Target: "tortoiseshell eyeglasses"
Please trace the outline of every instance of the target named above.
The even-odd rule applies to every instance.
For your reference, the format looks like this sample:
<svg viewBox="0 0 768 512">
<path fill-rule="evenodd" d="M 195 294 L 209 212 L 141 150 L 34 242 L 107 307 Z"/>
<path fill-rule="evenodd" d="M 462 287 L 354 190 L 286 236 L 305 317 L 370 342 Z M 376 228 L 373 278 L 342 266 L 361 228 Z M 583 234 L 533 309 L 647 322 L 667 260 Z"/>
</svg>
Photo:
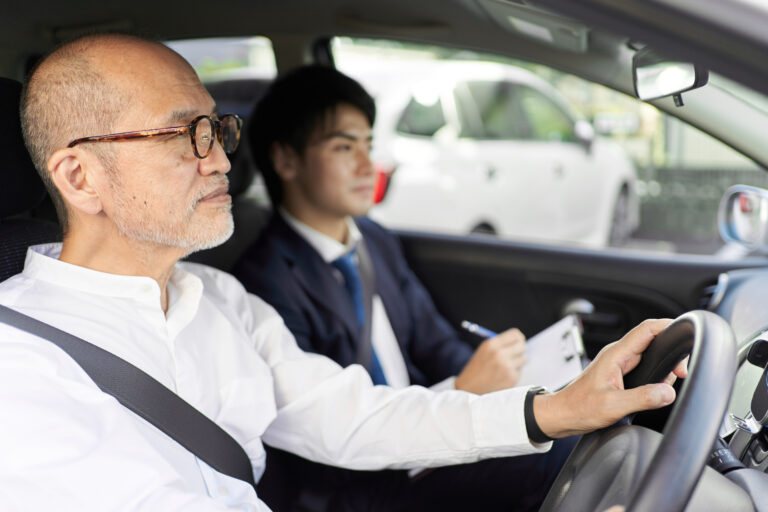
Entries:
<svg viewBox="0 0 768 512">
<path fill-rule="evenodd" d="M 234 114 L 224 114 L 218 121 L 206 115 L 197 116 L 189 125 L 118 133 L 80 138 L 71 141 L 66 147 L 71 148 L 80 143 L 99 142 L 110 142 L 152 137 L 175 134 L 189 134 L 195 156 L 200 159 L 204 159 L 211 153 L 214 142 L 214 135 L 226 153 L 232 153 L 237 147 L 239 142 L 242 124 L 242 119 Z"/>
</svg>

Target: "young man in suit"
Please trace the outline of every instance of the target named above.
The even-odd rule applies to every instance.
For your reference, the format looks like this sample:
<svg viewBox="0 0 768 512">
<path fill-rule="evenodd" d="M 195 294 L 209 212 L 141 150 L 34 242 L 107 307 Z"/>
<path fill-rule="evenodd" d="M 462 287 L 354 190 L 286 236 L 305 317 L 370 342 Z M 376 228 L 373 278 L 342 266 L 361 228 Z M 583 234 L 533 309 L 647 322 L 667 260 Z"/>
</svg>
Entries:
<svg viewBox="0 0 768 512">
<path fill-rule="evenodd" d="M 244 255 L 233 272 L 249 290 L 275 306 L 302 349 L 327 355 L 344 366 L 359 362 L 368 370 L 374 383 L 400 387 L 416 384 L 441 389 L 457 389 L 480 394 L 516 386 L 524 360 L 525 337 L 515 328 L 483 342 L 475 351 L 437 311 L 428 293 L 408 267 L 396 237 L 364 216 L 373 204 L 374 169 L 369 156 L 375 112 L 374 101 L 358 83 L 330 67 L 310 66 L 300 68 L 277 79 L 252 113 L 248 140 L 273 202 L 274 215 L 260 238 Z M 279 504 L 290 507 L 305 499 L 334 510 L 478 510 L 509 509 L 512 502 L 518 511 L 537 509 L 574 443 L 564 439 L 547 454 L 493 460 L 438 469 L 413 478 L 404 472 L 357 473 L 311 463 L 278 451 L 270 456 L 279 461 L 294 483 L 300 480 L 301 491 Z"/>
</svg>

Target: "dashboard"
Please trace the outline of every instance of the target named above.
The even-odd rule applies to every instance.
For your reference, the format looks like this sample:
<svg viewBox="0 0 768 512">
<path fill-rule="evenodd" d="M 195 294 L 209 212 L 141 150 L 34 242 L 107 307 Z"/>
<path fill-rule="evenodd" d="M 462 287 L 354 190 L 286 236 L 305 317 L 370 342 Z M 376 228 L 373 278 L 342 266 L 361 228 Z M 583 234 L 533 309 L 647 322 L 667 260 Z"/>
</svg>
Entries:
<svg viewBox="0 0 768 512">
<path fill-rule="evenodd" d="M 729 323 L 736 337 L 739 349 L 738 358 L 739 366 L 729 406 L 720 431 L 721 438 L 729 439 L 729 446 L 733 452 L 746 467 L 758 469 L 764 472 L 768 471 L 768 432 L 764 427 L 754 434 L 738 427 L 739 419 L 744 420 L 750 416 L 751 403 L 756 391 L 761 384 L 764 368 L 751 363 L 748 359 L 749 350 L 757 343 L 764 339 L 768 344 L 768 272 L 764 269 L 747 269 L 728 272 L 720 280 L 718 285 L 721 289 L 712 297 L 722 296 L 721 301 L 710 303 L 710 308 Z"/>
</svg>

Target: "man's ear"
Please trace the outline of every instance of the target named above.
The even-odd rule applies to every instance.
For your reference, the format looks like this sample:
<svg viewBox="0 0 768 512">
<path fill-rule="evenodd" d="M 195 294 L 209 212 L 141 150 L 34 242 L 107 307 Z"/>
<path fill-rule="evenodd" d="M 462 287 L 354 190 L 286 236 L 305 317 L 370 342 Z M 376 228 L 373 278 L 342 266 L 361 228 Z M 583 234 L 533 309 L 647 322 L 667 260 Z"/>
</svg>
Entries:
<svg viewBox="0 0 768 512">
<path fill-rule="evenodd" d="M 271 153 L 273 166 L 279 178 L 283 181 L 291 181 L 296 177 L 299 165 L 299 156 L 293 148 L 288 145 L 276 142 L 272 144 Z"/>
<path fill-rule="evenodd" d="M 94 186 L 95 179 L 92 159 L 88 158 L 84 151 L 78 148 L 64 148 L 55 152 L 48 161 L 47 168 L 53 182 L 67 205 L 74 209 L 90 215 L 95 215 L 101 212 L 103 208 L 100 196 Z"/>
</svg>

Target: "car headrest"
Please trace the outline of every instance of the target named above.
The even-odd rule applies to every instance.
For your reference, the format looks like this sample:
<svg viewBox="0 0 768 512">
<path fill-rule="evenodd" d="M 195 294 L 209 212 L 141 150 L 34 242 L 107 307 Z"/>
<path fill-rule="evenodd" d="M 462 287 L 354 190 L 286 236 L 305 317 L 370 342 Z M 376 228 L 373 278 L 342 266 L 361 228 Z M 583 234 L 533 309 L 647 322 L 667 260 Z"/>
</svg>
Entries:
<svg viewBox="0 0 768 512">
<path fill-rule="evenodd" d="M 246 121 L 244 129 L 248 129 L 248 118 L 255 104 L 263 95 L 273 80 L 267 78 L 236 78 L 207 83 L 205 85 L 209 92 L 216 102 L 218 110 L 224 113 L 234 113 L 239 115 Z M 247 142 L 247 135 L 243 134 L 239 146 L 235 152 L 229 156 L 232 166 L 228 175 L 230 183 L 230 193 L 233 197 L 237 197 L 246 191 L 253 181 L 256 171 L 256 167 Z"/>
<path fill-rule="evenodd" d="M 36 171 L 23 141 L 20 122 L 19 112 L 21 89 L 21 84 L 15 80 L 0 77 L 0 135 L 0 174 L 2 182 L 0 189 L 0 219 L 28 211 L 39 205 L 44 198 L 46 193 L 43 183 Z"/>
<path fill-rule="evenodd" d="M 233 154 L 228 155 L 231 163 L 231 171 L 227 174 L 229 181 L 229 192 L 232 197 L 237 197 L 244 193 L 251 184 L 255 175 L 255 168 L 250 155 L 250 150 L 242 139 L 237 149 Z"/>
</svg>

